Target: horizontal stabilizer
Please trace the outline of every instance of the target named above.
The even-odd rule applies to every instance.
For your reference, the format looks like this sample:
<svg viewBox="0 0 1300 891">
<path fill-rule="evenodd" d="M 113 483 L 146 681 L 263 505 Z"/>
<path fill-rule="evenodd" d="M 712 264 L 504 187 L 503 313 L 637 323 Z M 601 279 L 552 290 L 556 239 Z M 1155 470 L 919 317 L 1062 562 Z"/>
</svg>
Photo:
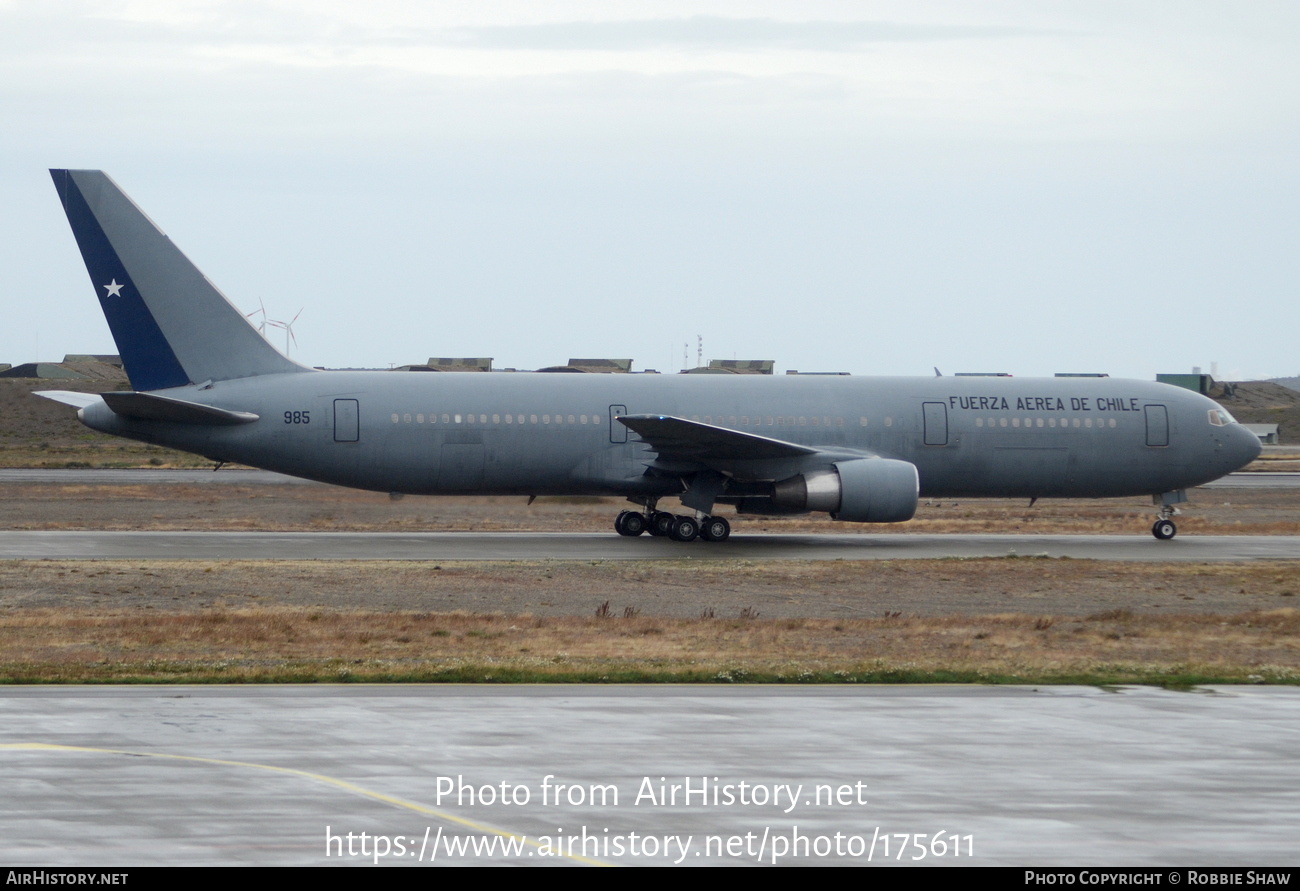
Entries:
<svg viewBox="0 0 1300 891">
<path fill-rule="evenodd" d="M 107 392 L 101 396 L 115 414 L 145 420 L 215 426 L 226 426 L 250 423 L 258 420 L 259 416 L 253 413 L 229 410 L 149 393 L 135 392 Z"/>
<path fill-rule="evenodd" d="M 97 394 L 71 391 L 51 390 L 53 391 L 33 391 L 33 395 L 41 397 L 80 409 L 101 401 L 101 397 Z"/>
<path fill-rule="evenodd" d="M 766 437 L 670 416 L 656 415 L 627 415 L 618 417 L 619 421 L 639 435 L 661 458 L 671 460 L 716 461 L 780 459 L 812 455 L 817 453 L 817 449 Z"/>
</svg>

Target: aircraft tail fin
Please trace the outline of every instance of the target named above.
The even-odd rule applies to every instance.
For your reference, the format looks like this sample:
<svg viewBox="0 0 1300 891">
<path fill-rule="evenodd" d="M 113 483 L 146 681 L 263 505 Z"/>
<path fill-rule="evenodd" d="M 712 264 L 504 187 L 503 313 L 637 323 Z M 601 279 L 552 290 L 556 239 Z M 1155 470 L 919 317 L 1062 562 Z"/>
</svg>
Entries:
<svg viewBox="0 0 1300 891">
<path fill-rule="evenodd" d="M 51 174 L 134 390 L 146 391 L 260 375 L 311 371 L 279 353 L 103 171 L 53 169 Z"/>
</svg>

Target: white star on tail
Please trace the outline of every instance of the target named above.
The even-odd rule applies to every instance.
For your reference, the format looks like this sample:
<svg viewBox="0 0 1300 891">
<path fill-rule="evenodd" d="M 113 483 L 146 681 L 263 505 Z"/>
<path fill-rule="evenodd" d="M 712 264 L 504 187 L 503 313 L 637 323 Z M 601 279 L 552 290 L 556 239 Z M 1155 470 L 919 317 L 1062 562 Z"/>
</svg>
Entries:
<svg viewBox="0 0 1300 891">
<path fill-rule="evenodd" d="M 120 296 L 120 291 L 126 285 L 122 284 L 118 284 L 114 278 L 110 284 L 102 286 L 107 290 L 106 297 L 115 297 Z"/>
</svg>

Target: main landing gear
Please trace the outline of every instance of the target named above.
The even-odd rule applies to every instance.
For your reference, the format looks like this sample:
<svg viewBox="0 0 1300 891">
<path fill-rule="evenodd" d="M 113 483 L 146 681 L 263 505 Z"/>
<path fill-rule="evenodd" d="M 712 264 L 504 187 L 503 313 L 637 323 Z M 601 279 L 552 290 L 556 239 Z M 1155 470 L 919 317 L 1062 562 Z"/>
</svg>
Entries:
<svg viewBox="0 0 1300 891">
<path fill-rule="evenodd" d="M 648 507 L 645 512 L 627 510 L 621 511 L 614 523 L 615 530 L 622 536 L 635 537 L 647 532 L 652 536 L 668 538 L 675 541 L 684 542 L 700 539 L 711 542 L 724 542 L 730 535 L 730 524 L 725 518 L 718 516 L 697 517 L 688 515 L 676 515 Z"/>
</svg>

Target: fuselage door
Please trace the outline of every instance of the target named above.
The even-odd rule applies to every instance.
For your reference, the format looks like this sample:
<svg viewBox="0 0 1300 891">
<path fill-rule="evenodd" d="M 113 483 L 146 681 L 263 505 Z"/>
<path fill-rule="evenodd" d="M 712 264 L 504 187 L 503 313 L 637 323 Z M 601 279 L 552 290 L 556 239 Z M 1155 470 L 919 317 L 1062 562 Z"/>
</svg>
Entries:
<svg viewBox="0 0 1300 891">
<path fill-rule="evenodd" d="M 924 402 L 923 407 L 924 430 L 923 441 L 925 445 L 934 446 L 942 446 L 948 444 L 948 432 L 946 406 L 943 402 Z"/>
<path fill-rule="evenodd" d="M 628 413 L 626 405 L 611 405 L 609 422 L 610 426 L 609 431 L 609 438 L 611 443 L 626 443 L 628 440 L 628 428 L 617 420 L 618 417 L 626 416 Z"/>
<path fill-rule="evenodd" d="M 1146 445 L 1152 447 L 1164 447 L 1169 445 L 1169 428 L 1167 406 L 1151 404 L 1144 407 L 1146 423 Z"/>
<path fill-rule="evenodd" d="M 359 405 L 357 399 L 335 399 L 333 403 L 334 407 L 334 438 L 336 442 L 359 442 Z"/>
</svg>

